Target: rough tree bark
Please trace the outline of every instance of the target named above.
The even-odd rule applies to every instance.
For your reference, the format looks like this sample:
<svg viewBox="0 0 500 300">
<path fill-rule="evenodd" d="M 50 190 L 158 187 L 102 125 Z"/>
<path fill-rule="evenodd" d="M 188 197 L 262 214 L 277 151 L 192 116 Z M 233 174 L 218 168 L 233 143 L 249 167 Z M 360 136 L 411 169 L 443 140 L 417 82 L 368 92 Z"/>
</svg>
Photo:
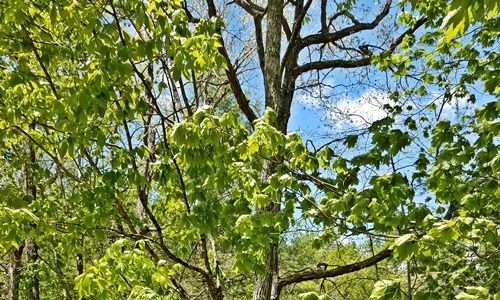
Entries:
<svg viewBox="0 0 500 300">
<path fill-rule="evenodd" d="M 38 267 L 37 265 L 39 257 L 38 253 L 39 249 L 38 245 L 31 239 L 26 239 L 26 251 L 27 265 L 31 272 L 30 273 L 28 293 L 28 300 L 40 300 L 40 282 L 38 272 Z"/>
<path fill-rule="evenodd" d="M 26 263 L 30 272 L 29 284 L 28 289 L 28 300 L 40 300 L 40 283 L 38 273 L 38 265 L 39 253 L 38 255 L 39 248 L 35 241 L 31 239 L 26 239 Z M 28 149 L 30 158 L 29 163 L 26 164 L 24 168 L 25 186 L 25 193 L 31 197 L 32 201 L 36 201 L 37 195 L 37 190 L 35 182 L 33 173 L 36 160 L 36 153 L 34 147 L 30 141 L 28 144 Z M 35 122 L 29 126 L 33 129 L 35 128 Z"/>
<path fill-rule="evenodd" d="M 267 30 L 266 34 L 264 70 L 265 86 L 265 106 L 273 109 L 277 114 L 274 126 L 284 134 L 287 130 L 288 116 L 282 99 L 281 86 L 280 66 L 281 38 L 281 24 L 283 8 L 283 0 L 274 0 L 268 2 L 267 13 Z M 266 274 L 256 276 L 253 294 L 253 300 L 264 300 L 276 296 L 272 294 L 277 290 L 278 277 L 279 275 L 278 262 L 278 241 L 270 243 L 265 262 Z M 266 162 L 264 168 L 263 176 L 267 177 L 273 173 L 276 165 L 270 162 Z M 267 211 L 278 212 L 280 209 L 280 203 L 271 203 L 264 209 Z"/>
<path fill-rule="evenodd" d="M 18 249 L 14 249 L 14 248 L 9 251 L 9 263 L 7 269 L 6 296 L 7 300 L 19 300 L 19 283 L 22 267 L 22 257 L 24 245 L 20 245 Z"/>
</svg>

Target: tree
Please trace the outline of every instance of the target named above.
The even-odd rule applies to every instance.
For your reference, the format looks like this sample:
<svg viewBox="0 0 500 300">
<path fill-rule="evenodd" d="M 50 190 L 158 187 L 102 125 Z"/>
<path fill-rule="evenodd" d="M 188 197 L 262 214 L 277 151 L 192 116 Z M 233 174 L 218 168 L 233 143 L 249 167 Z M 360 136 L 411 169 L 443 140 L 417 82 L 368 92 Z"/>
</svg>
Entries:
<svg viewBox="0 0 500 300">
<path fill-rule="evenodd" d="M 313 1 L 290 3 L 294 11 L 290 26 L 284 14 L 285 3 L 281 1 L 272 1 L 264 8 L 247 1 L 235 2 L 247 13 L 251 15 L 254 21 L 255 33 L 255 41 L 259 65 L 262 70 L 265 94 L 265 106 L 274 109 L 277 115 L 272 125 L 282 132 L 286 132 L 297 81 L 298 77 L 308 72 L 339 68 L 355 68 L 369 65 L 372 53 L 362 52 L 353 47 L 347 48 L 338 45 L 344 38 L 354 36 L 358 33 L 376 28 L 389 13 L 392 1 L 386 2 L 380 12 L 370 21 L 359 21 L 349 11 L 350 2 L 344 3 L 337 9 L 337 13 L 331 16 L 328 24 L 326 19 L 334 5 L 328 5 L 327 1 L 322 1 L 320 10 L 321 20 L 320 32 L 302 36 L 303 23 Z M 258 276 L 254 293 L 254 299 L 264 299 L 275 298 L 279 296 L 278 269 L 278 243 L 271 243 L 266 260 L 266 273 L 263 277 Z M 244 96 L 239 93 L 239 84 L 229 66 L 227 73 L 234 94 L 241 109 L 251 123 L 255 118 L 255 113 L 250 109 Z M 383 52 L 389 54 L 403 41 L 404 37 L 415 32 L 425 22 L 425 18 L 421 18 L 414 25 L 397 37 L 383 48 Z M 343 54 L 340 59 L 323 59 L 323 49 L 319 46 L 327 44 L 334 45 Z M 311 49 L 316 52 L 319 47 L 319 57 L 312 56 L 308 57 L 309 61 L 306 62 L 298 58 L 304 50 Z M 333 21 L 342 16 L 352 23 L 344 26 L 341 30 L 334 30 Z M 213 2 L 208 1 L 209 16 L 216 16 L 215 6 Z M 278 213 L 281 205 L 271 204 L 264 210 Z M 266 19 L 267 30 L 265 36 L 265 45 L 263 40 L 262 25 L 262 18 Z M 265 177 L 274 172 L 275 166 L 271 165 L 265 167 Z M 286 46 L 282 49 L 282 30 L 286 33 Z M 354 58 L 346 58 L 352 56 L 351 51 L 355 54 Z M 342 5 L 346 5 L 346 9 L 342 9 Z M 221 50 L 222 55 L 227 51 Z"/>
<path fill-rule="evenodd" d="M 463 6 L 457 1 L 412 1 L 368 6 L 366 15 L 361 1 L 271 1 L 264 3 L 239 0 L 232 2 L 122 1 L 6 1 L 0 10 L 2 24 L 0 54 L 0 120 L 2 177 L 1 248 L 7 255 L 6 299 L 146 299 L 237 298 L 270 299 L 286 298 L 325 299 L 329 295 L 357 297 L 355 291 L 336 287 L 333 278 L 361 280 L 363 287 L 372 285 L 359 277 L 361 273 L 381 281 L 358 297 L 386 298 L 485 297 L 498 293 L 498 130 L 498 9 L 495 0 Z M 342 128 L 335 137 L 320 145 L 305 143 L 298 133 L 288 132 L 292 106 L 299 93 L 309 93 L 322 102 L 334 71 L 348 70 L 352 82 L 336 84 L 333 89 L 360 89 L 384 73 L 390 102 L 384 103 L 385 116 L 364 124 L 363 128 Z M 467 98 L 485 105 L 455 122 L 442 119 L 442 111 L 454 99 Z M 241 27 L 239 21 L 253 23 L 249 40 L 230 34 Z M 312 261 L 296 261 L 301 243 L 306 243 Z M 473 91 L 482 85 L 493 101 Z M 313 234 L 293 236 L 302 229 Z M 333 246 L 344 238 L 349 244 Z M 439 94 L 427 103 L 425 96 Z M 254 98 L 262 91 L 263 101 Z"/>
</svg>

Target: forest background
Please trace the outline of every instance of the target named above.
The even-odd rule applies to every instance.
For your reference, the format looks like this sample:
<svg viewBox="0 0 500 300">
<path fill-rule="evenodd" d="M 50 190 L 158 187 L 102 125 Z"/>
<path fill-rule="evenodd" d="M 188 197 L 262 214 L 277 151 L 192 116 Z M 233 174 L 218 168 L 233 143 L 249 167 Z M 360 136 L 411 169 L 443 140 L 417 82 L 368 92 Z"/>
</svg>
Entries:
<svg viewBox="0 0 500 300">
<path fill-rule="evenodd" d="M 82 0 L 4 0 L 0 2 L 0 244 L 0 299 L 305 299 L 500 299 L 500 181 L 499 130 L 500 61 L 499 57 L 500 3 L 494 0 L 365 1 L 361 0 L 184 1 Z"/>
</svg>

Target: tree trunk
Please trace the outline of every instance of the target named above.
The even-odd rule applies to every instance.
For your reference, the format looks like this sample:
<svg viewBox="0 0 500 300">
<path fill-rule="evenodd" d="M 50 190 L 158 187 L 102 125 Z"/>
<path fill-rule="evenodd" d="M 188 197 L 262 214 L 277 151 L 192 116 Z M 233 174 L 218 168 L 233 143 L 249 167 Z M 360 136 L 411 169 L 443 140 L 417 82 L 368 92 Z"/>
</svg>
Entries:
<svg viewBox="0 0 500 300">
<path fill-rule="evenodd" d="M 81 253 L 77 253 L 76 258 L 76 263 L 77 271 L 78 275 L 82 275 L 84 272 L 84 259 L 82 254 Z M 68 299 L 70 299 L 70 295 L 69 290 L 65 293 L 65 298 Z M 82 298 L 82 300 L 84 300 L 87 298 Z M 83 242 L 82 245 L 83 247 Z"/>
<path fill-rule="evenodd" d="M 272 0 L 268 2 L 267 11 L 267 27 L 265 51 L 265 64 L 264 68 L 266 107 L 272 108 L 278 114 L 274 126 L 282 132 L 286 133 L 287 116 L 281 90 L 281 70 L 280 66 L 281 42 L 281 21 L 283 10 L 283 0 Z M 260 275 L 256 275 L 253 293 L 253 300 L 268 300 L 275 296 L 279 273 L 278 262 L 278 241 L 270 244 L 265 263 L 266 274 Z M 263 175 L 267 177 L 274 172 L 275 164 L 269 163 L 264 166 Z M 263 210 L 274 212 L 279 212 L 280 208 L 280 203 L 272 203 Z"/>
<path fill-rule="evenodd" d="M 215 300 L 223 300 L 224 298 L 221 287 L 216 285 L 216 283 L 210 279 L 210 280 L 207 281 L 207 285 L 209 290 L 210 295 L 210 299 Z"/>
<path fill-rule="evenodd" d="M 265 90 L 265 105 L 275 110 L 279 117 L 282 110 L 281 91 L 280 84 L 281 86 L 280 66 L 281 38 L 281 21 L 283 6 L 283 0 L 272 0 L 268 2 L 267 21 L 267 27 L 265 51 L 265 57 L 264 78 L 266 79 L 264 84 Z"/>
<path fill-rule="evenodd" d="M 20 245 L 18 249 L 12 248 L 9 252 L 9 262 L 7 270 L 6 296 L 6 300 L 19 300 L 19 284 L 22 266 L 22 257 L 24 245 Z"/>
<path fill-rule="evenodd" d="M 84 270 L 84 264 L 83 255 L 80 253 L 78 253 L 76 257 L 77 271 L 78 275 L 79 275 L 83 274 Z"/>
<path fill-rule="evenodd" d="M 31 274 L 28 292 L 28 300 L 40 300 L 40 283 L 38 273 L 38 268 L 37 263 L 39 255 L 38 254 L 38 245 L 30 239 L 26 239 L 26 245 L 27 265 L 30 269 L 30 274 Z"/>
<path fill-rule="evenodd" d="M 278 243 L 274 243 L 269 246 L 266 261 L 266 274 L 261 276 L 256 276 L 253 296 L 253 300 L 263 300 L 276 299 L 277 295 L 278 277 Z"/>
<path fill-rule="evenodd" d="M 26 239 L 26 254 L 27 252 L 26 260 L 27 258 L 26 264 L 30 272 L 29 284 L 28 289 L 28 300 L 40 300 L 40 285 L 38 273 L 38 267 L 37 265 L 39 256 L 38 253 L 39 248 L 35 241 L 30 239 Z M 29 140 L 28 145 L 28 150 L 30 158 L 29 162 L 25 164 L 24 169 L 25 188 L 24 189 L 27 195 L 31 196 L 32 201 L 36 201 L 37 195 L 37 190 L 34 178 L 33 172 L 36 161 L 36 153 L 34 148 L 31 142 Z M 29 126 L 33 129 L 35 129 L 36 124 L 34 122 Z M 32 226 L 34 227 L 37 225 L 33 224 Z"/>
</svg>

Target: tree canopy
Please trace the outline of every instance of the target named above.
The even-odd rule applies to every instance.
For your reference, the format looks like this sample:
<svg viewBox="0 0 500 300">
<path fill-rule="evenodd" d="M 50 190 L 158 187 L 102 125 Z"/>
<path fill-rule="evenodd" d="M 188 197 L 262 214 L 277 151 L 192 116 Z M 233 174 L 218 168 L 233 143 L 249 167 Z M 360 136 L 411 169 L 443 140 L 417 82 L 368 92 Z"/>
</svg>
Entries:
<svg viewBox="0 0 500 300">
<path fill-rule="evenodd" d="M 0 204 L 0 299 L 214 299 L 306 299 L 500 299 L 500 42 L 500 2 L 493 0 L 406 0 L 396 1 L 326 0 L 144 1 L 122 0 L 4 0 L 0 2 Z"/>
</svg>

